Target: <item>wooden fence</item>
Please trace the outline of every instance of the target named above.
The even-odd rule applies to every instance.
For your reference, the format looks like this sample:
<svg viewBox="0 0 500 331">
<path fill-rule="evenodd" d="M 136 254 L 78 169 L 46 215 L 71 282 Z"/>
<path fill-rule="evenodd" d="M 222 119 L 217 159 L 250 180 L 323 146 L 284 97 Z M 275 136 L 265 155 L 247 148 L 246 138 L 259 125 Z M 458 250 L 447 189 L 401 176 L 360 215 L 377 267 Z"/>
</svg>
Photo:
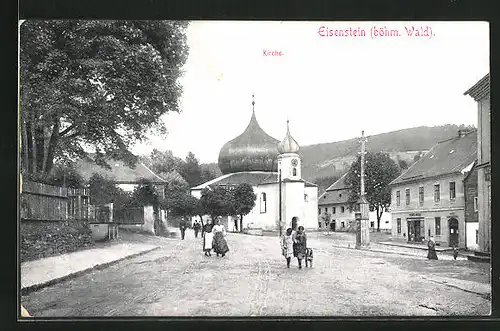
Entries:
<svg viewBox="0 0 500 331">
<path fill-rule="evenodd" d="M 127 225 L 140 225 L 144 224 L 144 207 L 139 207 L 137 208 L 130 208 L 116 209 L 114 210 L 113 219 L 114 223 L 122 224 Z"/>
<path fill-rule="evenodd" d="M 66 188 L 48 185 L 40 183 L 23 181 L 22 186 L 21 202 L 20 209 L 21 219 L 28 220 L 62 221 L 68 220 L 68 189 Z"/>
</svg>

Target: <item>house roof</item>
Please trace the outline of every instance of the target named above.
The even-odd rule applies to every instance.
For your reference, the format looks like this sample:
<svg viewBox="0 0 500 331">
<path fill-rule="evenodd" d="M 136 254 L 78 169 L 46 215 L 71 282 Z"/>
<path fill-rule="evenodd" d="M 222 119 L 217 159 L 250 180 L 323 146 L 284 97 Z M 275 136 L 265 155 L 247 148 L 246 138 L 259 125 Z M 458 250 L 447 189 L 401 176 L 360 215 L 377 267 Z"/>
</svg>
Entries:
<svg viewBox="0 0 500 331">
<path fill-rule="evenodd" d="M 348 187 L 345 182 L 346 178 L 348 173 L 347 172 L 343 175 L 336 181 L 330 186 L 325 190 L 327 191 L 343 189 L 349 188 Z"/>
<path fill-rule="evenodd" d="M 85 180 L 89 180 L 94 173 L 97 173 L 105 177 L 109 178 L 114 182 L 118 184 L 136 184 L 141 182 L 141 180 L 148 180 L 156 184 L 163 184 L 167 181 L 157 175 L 141 162 L 137 162 L 135 168 L 131 168 L 122 161 L 113 160 L 109 160 L 106 162 L 110 165 L 111 169 L 107 169 L 94 163 L 91 159 L 85 158 L 87 159 L 81 159 L 75 163 L 75 167 L 77 171 Z"/>
<path fill-rule="evenodd" d="M 489 73 L 486 75 L 473 86 L 468 90 L 463 94 L 465 95 L 470 95 L 475 101 L 479 101 L 480 100 L 490 93 L 490 75 Z"/>
<path fill-rule="evenodd" d="M 443 141 L 437 144 L 427 153 L 402 174 L 391 182 L 390 185 L 395 185 L 449 174 L 458 173 L 472 164 L 477 159 L 477 131 L 473 131 L 461 137 L 457 136 L 453 138 Z"/>
<path fill-rule="evenodd" d="M 327 191 L 321 195 L 318 199 L 318 206 L 328 205 L 335 204 L 344 204 L 348 203 L 349 197 L 349 192 L 347 188 L 343 188 L 345 189 L 339 189 Z"/>
</svg>

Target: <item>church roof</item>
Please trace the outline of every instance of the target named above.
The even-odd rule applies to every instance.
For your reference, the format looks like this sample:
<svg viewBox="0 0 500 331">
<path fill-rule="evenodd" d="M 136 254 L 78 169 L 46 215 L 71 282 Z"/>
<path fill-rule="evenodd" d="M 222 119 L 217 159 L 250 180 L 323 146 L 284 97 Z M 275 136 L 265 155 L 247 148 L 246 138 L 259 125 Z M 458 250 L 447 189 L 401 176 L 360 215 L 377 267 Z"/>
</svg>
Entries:
<svg viewBox="0 0 500 331">
<path fill-rule="evenodd" d="M 110 165 L 111 169 L 107 169 L 96 164 L 90 159 L 81 159 L 75 163 L 75 170 L 87 181 L 95 172 L 103 176 L 109 178 L 114 182 L 118 184 L 138 184 L 144 179 L 156 184 L 162 184 L 167 182 L 165 180 L 157 175 L 141 162 L 137 162 L 135 168 L 131 168 L 122 161 L 113 160 L 109 160 L 106 162 Z"/>
<path fill-rule="evenodd" d="M 289 128 L 289 123 L 287 120 L 287 132 L 285 137 L 283 141 L 279 143 L 278 148 L 278 150 L 280 154 L 289 153 L 296 153 L 298 152 L 300 148 L 298 144 L 292 136 L 291 136 Z"/>
<path fill-rule="evenodd" d="M 227 174 L 219 177 L 211 181 L 202 184 L 192 188 L 191 190 L 201 190 L 208 187 L 213 188 L 217 186 L 224 185 L 236 185 L 244 183 L 247 183 L 253 186 L 272 184 L 278 184 L 278 173 L 274 172 L 255 172 L 242 172 Z M 317 185 L 302 179 L 297 180 L 283 179 L 283 183 L 290 182 L 303 182 L 305 185 L 305 187 L 317 187 Z"/>
<path fill-rule="evenodd" d="M 398 177 L 392 181 L 390 185 L 404 184 L 404 183 L 416 181 L 448 174 L 459 173 L 472 164 L 477 159 L 477 131 L 473 131 L 461 137 L 459 136 L 443 141 L 437 144 L 427 153 L 407 170 Z"/>
<path fill-rule="evenodd" d="M 253 110 L 249 124 L 242 134 L 226 143 L 220 150 L 218 163 L 220 169 L 223 174 L 252 171 L 277 172 L 277 167 L 278 146 L 279 141 L 269 135 L 262 129 L 258 123 L 255 114 Z"/>
<path fill-rule="evenodd" d="M 191 189 L 194 190 L 199 190 L 203 189 L 207 187 L 213 187 L 221 185 L 237 185 L 243 183 L 247 183 L 253 186 L 255 186 L 265 182 L 277 182 L 277 173 L 264 172 L 258 171 L 253 172 L 240 172 L 228 174 L 219 177 L 211 181 L 201 184 Z"/>
</svg>

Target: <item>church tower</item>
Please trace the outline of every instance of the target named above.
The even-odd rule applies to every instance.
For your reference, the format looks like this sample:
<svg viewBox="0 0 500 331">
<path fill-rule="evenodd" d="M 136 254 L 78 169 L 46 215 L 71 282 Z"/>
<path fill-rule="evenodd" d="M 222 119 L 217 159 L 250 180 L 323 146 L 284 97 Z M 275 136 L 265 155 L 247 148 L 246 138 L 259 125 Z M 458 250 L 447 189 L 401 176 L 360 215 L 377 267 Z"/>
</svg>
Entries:
<svg viewBox="0 0 500 331">
<path fill-rule="evenodd" d="M 278 171 L 281 172 L 281 176 L 282 180 L 288 179 L 291 180 L 301 180 L 301 163 L 300 156 L 297 154 L 299 150 L 299 145 L 290 134 L 289 125 L 289 121 L 287 121 L 287 131 L 286 135 L 284 139 L 278 146 L 278 150 L 279 154 L 278 159 Z"/>
<path fill-rule="evenodd" d="M 302 224 L 304 219 L 305 189 L 304 182 L 301 178 L 301 161 L 298 154 L 299 146 L 290 133 L 289 124 L 287 120 L 287 132 L 285 137 L 282 142 L 278 144 L 278 169 L 281 180 L 280 184 L 281 190 L 281 207 L 282 221 L 286 225 L 285 228 L 291 227 L 294 231 Z"/>
</svg>

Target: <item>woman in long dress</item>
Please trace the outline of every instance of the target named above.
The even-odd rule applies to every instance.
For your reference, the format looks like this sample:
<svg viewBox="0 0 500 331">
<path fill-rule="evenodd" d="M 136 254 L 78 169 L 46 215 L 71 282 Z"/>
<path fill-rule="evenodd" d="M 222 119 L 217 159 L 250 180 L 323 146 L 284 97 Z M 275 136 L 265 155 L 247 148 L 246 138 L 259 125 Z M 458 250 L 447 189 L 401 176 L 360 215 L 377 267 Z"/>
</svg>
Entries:
<svg viewBox="0 0 500 331">
<path fill-rule="evenodd" d="M 216 224 L 212 229 L 214 237 L 214 251 L 216 252 L 217 256 L 222 255 L 223 258 L 225 255 L 229 250 L 225 237 L 226 236 L 226 232 L 224 226 L 220 224 L 222 223 L 220 221 L 221 217 L 219 216 L 217 219 Z"/>
<path fill-rule="evenodd" d="M 282 238 L 281 243 L 282 250 L 282 254 L 285 258 L 287 263 L 287 268 L 290 268 L 291 257 L 293 256 L 293 246 L 292 229 L 288 227 L 285 234 Z"/>
<path fill-rule="evenodd" d="M 427 258 L 433 260 L 438 260 L 437 253 L 436 255 L 435 245 L 436 245 L 433 237 L 430 237 L 428 243 L 428 253 Z"/>
<path fill-rule="evenodd" d="M 294 238 L 294 243 L 293 248 L 294 252 L 294 256 L 297 257 L 299 270 L 300 269 L 302 268 L 302 261 L 305 257 L 306 253 L 307 241 L 306 235 L 304 231 L 304 227 L 303 226 L 299 226 L 298 230 Z"/>
<path fill-rule="evenodd" d="M 212 245 L 213 239 L 212 226 L 211 221 L 209 218 L 206 223 L 203 227 L 203 250 L 206 256 L 211 256 Z"/>
</svg>

